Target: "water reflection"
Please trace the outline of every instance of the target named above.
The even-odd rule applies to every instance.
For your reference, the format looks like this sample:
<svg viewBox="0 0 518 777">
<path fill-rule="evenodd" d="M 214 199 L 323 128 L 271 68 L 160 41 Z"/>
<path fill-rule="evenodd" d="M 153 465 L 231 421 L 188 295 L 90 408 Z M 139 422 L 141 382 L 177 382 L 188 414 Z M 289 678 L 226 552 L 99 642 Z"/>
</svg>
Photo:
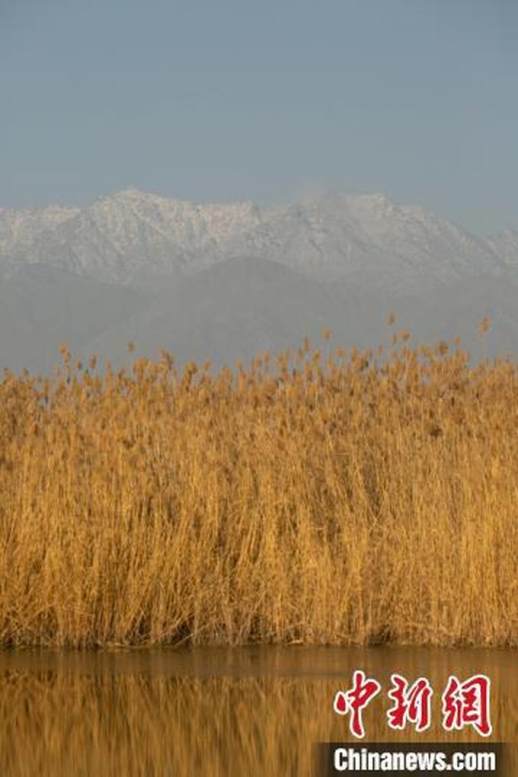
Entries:
<svg viewBox="0 0 518 777">
<path fill-rule="evenodd" d="M 493 740 L 515 741 L 518 716 L 518 680 L 515 651 L 459 651 L 399 649 L 357 649 L 256 648 L 231 650 L 147 651 L 79 654 L 18 652 L 0 654 L 0 774 L 7 777 L 51 776 L 56 777 L 160 777 L 190 775 L 232 777 L 236 775 L 310 775 L 313 741 L 346 739 L 346 722 L 332 713 L 334 691 L 349 684 L 353 669 L 362 668 L 388 688 L 390 673 L 396 670 L 411 679 L 423 674 L 429 677 L 436 691 L 433 728 L 417 737 L 408 732 L 396 735 L 387 728 L 384 716 L 390 702 L 384 698 L 372 703 L 364 715 L 368 740 L 410 740 L 481 741 L 474 732 L 447 734 L 440 729 L 440 695 L 451 672 L 462 678 L 482 671 L 492 678 Z"/>
</svg>

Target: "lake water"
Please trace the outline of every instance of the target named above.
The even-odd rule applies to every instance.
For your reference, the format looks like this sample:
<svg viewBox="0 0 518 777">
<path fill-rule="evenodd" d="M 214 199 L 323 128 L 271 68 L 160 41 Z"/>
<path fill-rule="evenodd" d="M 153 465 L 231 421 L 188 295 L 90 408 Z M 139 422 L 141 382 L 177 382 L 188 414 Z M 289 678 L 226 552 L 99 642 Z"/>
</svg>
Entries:
<svg viewBox="0 0 518 777">
<path fill-rule="evenodd" d="M 331 707 L 336 690 L 349 688 L 353 670 L 362 669 L 381 683 L 384 691 L 365 710 L 366 741 L 485 741 L 471 729 L 453 734 L 441 730 L 441 694 L 451 673 L 461 680 L 481 672 L 491 677 L 491 714 L 495 741 L 517 742 L 518 716 L 518 668 L 516 651 L 389 648 L 349 649 L 293 647 L 283 648 L 262 647 L 233 649 L 147 650 L 82 653 L 18 651 L 0 653 L 0 777 L 180 777 L 184 775 L 229 777 L 311 775 L 314 742 L 349 739 L 347 718 L 336 715 Z M 412 681 L 421 675 L 429 678 L 434 689 L 432 729 L 419 735 L 409 731 L 394 733 L 386 724 L 386 712 L 392 702 L 386 697 L 392 671 L 400 673 Z M 505 773 L 518 774 L 513 752 Z"/>
</svg>

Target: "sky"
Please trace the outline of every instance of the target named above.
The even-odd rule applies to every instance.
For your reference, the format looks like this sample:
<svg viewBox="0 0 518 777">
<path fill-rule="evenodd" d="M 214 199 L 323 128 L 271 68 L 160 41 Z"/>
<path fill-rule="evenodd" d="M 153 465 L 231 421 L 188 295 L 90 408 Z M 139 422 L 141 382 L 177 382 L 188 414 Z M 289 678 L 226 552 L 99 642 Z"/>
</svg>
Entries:
<svg viewBox="0 0 518 777">
<path fill-rule="evenodd" d="M 131 187 L 195 201 L 249 199 L 262 203 L 282 202 L 324 191 L 383 192 L 398 202 L 421 204 L 481 235 L 518 224 L 518 2 L 509 0 L 185 0 L 0 0 L 0 207 L 37 207 L 52 203 L 85 204 L 99 196 Z"/>
</svg>

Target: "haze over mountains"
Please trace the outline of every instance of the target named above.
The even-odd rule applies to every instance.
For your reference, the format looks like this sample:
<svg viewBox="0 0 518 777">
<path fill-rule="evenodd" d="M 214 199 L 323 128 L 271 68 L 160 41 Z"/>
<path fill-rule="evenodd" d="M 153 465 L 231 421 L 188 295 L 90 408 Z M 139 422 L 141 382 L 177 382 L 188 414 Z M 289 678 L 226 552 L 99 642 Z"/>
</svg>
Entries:
<svg viewBox="0 0 518 777">
<path fill-rule="evenodd" d="M 518 353 L 518 230 L 482 239 L 419 207 L 397 205 L 383 195 L 327 195 L 284 206 L 261 208 L 250 202 L 196 204 L 129 190 L 97 200 L 86 208 L 51 207 L 34 210 L 0 210 L 0 368 L 44 370 L 57 361 L 59 344 L 65 341 L 82 357 L 94 352 L 119 364 L 128 360 L 127 343 L 135 340 L 138 353 L 154 356 L 161 347 L 173 351 L 179 360 L 212 359 L 215 364 L 250 358 L 258 351 L 299 344 L 305 335 L 318 339 L 322 327 L 331 327 L 336 345 L 364 347 L 388 340 L 384 317 L 393 309 L 398 317 L 398 328 L 410 328 L 416 341 L 461 337 L 474 356 Z M 477 323 L 488 314 L 494 323 L 482 342 L 477 332 Z"/>
</svg>

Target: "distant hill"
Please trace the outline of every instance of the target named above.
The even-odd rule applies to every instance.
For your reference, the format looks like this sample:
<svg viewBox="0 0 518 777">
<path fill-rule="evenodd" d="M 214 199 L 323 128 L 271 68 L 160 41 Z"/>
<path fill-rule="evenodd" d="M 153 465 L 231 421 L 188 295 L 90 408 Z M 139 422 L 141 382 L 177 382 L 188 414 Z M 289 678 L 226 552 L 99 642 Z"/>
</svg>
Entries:
<svg viewBox="0 0 518 777">
<path fill-rule="evenodd" d="M 419 207 L 397 205 L 382 195 L 330 195 L 281 207 L 263 209 L 247 202 L 200 205 L 130 190 L 97 200 L 90 207 L 0 211 L 0 367 L 46 369 L 56 361 L 58 344 L 66 340 L 76 353 L 98 352 L 119 364 L 128 359 L 127 342 L 136 341 L 138 353 L 155 354 L 163 347 L 174 351 L 180 360 L 210 358 L 217 364 L 252 357 L 257 351 L 299 344 L 305 335 L 317 338 L 322 328 L 331 327 L 335 344 L 367 346 L 389 337 L 383 320 L 391 309 L 398 314 L 398 327 L 409 327 L 419 341 L 451 338 L 459 334 L 475 356 L 518 353 L 518 232 L 511 231 L 483 240 Z M 477 324 L 484 315 L 490 315 L 494 324 L 483 340 L 477 334 Z"/>
</svg>

